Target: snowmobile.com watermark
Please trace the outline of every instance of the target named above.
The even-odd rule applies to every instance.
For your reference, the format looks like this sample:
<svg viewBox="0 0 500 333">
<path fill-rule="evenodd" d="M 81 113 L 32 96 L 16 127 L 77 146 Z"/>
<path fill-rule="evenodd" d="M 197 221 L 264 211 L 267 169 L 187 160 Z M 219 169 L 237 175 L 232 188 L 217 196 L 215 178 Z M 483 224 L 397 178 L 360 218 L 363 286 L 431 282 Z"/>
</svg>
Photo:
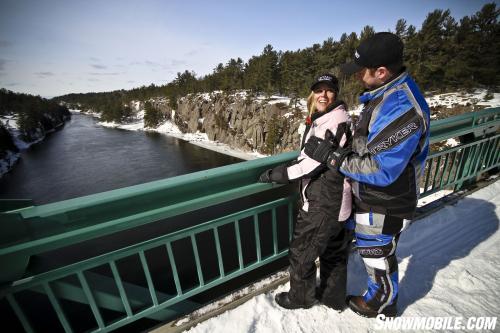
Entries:
<svg viewBox="0 0 500 333">
<path fill-rule="evenodd" d="M 495 330 L 497 322 L 497 317 L 471 317 L 467 318 L 461 317 L 401 317 L 389 318 L 382 314 L 380 314 L 376 317 L 375 330 L 446 330 L 469 330 L 473 331 L 488 330 Z"/>
</svg>

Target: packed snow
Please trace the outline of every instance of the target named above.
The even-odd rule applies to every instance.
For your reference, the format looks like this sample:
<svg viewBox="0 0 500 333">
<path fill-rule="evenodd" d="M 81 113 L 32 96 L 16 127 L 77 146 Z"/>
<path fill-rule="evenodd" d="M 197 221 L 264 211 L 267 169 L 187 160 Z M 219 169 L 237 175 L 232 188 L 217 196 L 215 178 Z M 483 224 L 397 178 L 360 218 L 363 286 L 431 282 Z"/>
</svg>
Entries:
<svg viewBox="0 0 500 333">
<path fill-rule="evenodd" d="M 400 293 L 398 305 L 400 319 L 415 317 L 436 317 L 463 318 L 463 323 L 474 317 L 497 317 L 500 306 L 500 284 L 498 280 L 500 265 L 500 234 L 498 227 L 500 216 L 500 181 L 469 195 L 452 205 L 446 206 L 435 213 L 414 222 L 401 236 L 397 253 L 399 268 Z M 187 331 L 193 333 L 229 333 L 250 332 L 254 333 L 305 332 L 347 332 L 374 332 L 381 323 L 376 319 L 363 318 L 348 309 L 339 313 L 323 305 L 317 305 L 309 309 L 287 310 L 279 307 L 273 299 L 276 294 L 290 289 L 287 282 L 275 290 L 255 297 L 235 308 L 198 324 Z M 348 278 L 348 294 L 361 294 L 366 284 L 366 273 L 360 256 L 354 252 L 350 255 Z M 205 311 L 212 310 L 209 305 Z M 461 331 L 446 329 L 442 331 Z"/>
</svg>

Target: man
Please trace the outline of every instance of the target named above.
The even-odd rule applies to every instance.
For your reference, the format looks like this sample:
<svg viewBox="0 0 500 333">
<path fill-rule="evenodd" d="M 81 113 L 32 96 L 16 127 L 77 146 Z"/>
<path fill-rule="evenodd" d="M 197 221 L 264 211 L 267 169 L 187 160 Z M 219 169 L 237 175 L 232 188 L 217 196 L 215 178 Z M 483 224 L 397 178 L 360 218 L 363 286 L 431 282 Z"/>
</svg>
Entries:
<svg viewBox="0 0 500 333">
<path fill-rule="evenodd" d="M 415 213 L 419 191 L 419 181 L 428 152 L 430 119 L 428 106 L 415 83 L 405 71 L 403 64 L 403 43 L 396 35 L 386 32 L 380 32 L 360 43 L 355 53 L 354 62 L 341 66 L 341 71 L 347 75 L 355 74 L 367 90 L 360 97 L 360 102 L 364 104 L 359 120 L 356 125 L 351 148 L 338 148 L 338 144 L 333 140 L 329 141 L 313 137 L 306 143 L 305 153 L 317 161 L 327 163 L 328 167 L 337 169 L 346 176 L 352 179 L 352 186 L 354 195 L 356 227 L 355 232 L 358 251 L 362 257 L 369 277 L 367 291 L 361 296 L 348 296 L 346 301 L 352 310 L 365 317 L 375 317 L 379 314 L 396 317 L 397 312 L 396 307 L 398 295 L 398 266 L 395 254 L 397 243 L 401 232 Z"/>
</svg>

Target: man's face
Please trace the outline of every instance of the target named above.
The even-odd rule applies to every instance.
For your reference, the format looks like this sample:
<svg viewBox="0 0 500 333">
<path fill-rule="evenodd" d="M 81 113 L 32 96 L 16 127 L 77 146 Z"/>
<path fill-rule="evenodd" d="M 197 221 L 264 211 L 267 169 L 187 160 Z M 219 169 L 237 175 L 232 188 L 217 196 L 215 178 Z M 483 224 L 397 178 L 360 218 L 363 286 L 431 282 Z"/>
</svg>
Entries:
<svg viewBox="0 0 500 333">
<path fill-rule="evenodd" d="M 383 85 L 383 82 L 379 77 L 378 69 L 374 70 L 371 70 L 367 68 L 364 68 L 356 74 L 357 79 L 361 81 L 364 87 L 370 90 L 377 88 Z"/>
</svg>

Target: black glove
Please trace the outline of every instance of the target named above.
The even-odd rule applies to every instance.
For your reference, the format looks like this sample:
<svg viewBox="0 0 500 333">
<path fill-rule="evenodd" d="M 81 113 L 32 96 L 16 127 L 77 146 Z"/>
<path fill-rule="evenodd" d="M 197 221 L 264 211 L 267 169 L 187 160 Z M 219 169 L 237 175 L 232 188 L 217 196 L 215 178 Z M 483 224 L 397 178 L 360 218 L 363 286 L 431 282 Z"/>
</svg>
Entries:
<svg viewBox="0 0 500 333">
<path fill-rule="evenodd" d="M 325 140 L 314 136 L 310 137 L 304 146 L 304 153 L 309 157 L 321 163 L 327 163 L 328 157 L 331 153 L 337 149 L 338 145 L 338 141 L 330 130 L 325 131 Z"/>
<path fill-rule="evenodd" d="M 327 159 L 327 163 L 326 163 L 329 168 L 338 170 L 346 157 L 351 151 L 351 148 L 338 148 L 338 149 L 330 153 L 330 154 Z"/>
<path fill-rule="evenodd" d="M 338 125 L 336 134 L 335 139 L 337 143 L 341 141 L 343 136 L 345 135 L 346 141 L 342 147 L 338 144 L 336 150 L 330 153 L 328 157 L 327 164 L 329 168 L 338 170 L 346 157 L 352 152 L 352 141 L 353 139 L 349 124 L 344 122 Z"/>
<path fill-rule="evenodd" d="M 262 183 L 270 183 L 272 182 L 271 177 L 272 169 L 268 169 L 260 175 L 258 181 Z"/>
<path fill-rule="evenodd" d="M 284 164 L 276 167 L 275 168 L 266 170 L 265 172 L 261 174 L 258 181 L 264 183 L 269 183 L 274 182 L 282 184 L 288 184 L 289 180 L 286 168 L 288 167 Z"/>
</svg>

